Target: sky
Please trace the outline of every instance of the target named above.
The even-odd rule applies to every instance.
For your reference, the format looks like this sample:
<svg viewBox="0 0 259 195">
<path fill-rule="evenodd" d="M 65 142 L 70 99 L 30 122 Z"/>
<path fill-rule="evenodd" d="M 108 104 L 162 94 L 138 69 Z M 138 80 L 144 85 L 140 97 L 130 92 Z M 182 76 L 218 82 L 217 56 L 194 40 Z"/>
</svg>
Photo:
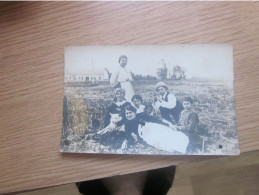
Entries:
<svg viewBox="0 0 259 195">
<path fill-rule="evenodd" d="M 149 45 L 127 46 L 79 46 L 67 47 L 65 50 L 65 69 L 71 72 L 96 68 L 97 69 L 107 68 L 111 73 L 119 67 L 118 59 L 120 55 L 126 55 L 128 58 L 128 62 L 126 68 L 135 74 L 149 75 L 156 76 L 157 69 L 162 67 L 162 60 L 170 67 L 177 65 L 183 67 L 187 70 L 186 72 L 187 78 L 205 78 L 225 80 L 233 80 L 233 50 L 231 44 L 195 44 L 191 45 Z"/>
</svg>

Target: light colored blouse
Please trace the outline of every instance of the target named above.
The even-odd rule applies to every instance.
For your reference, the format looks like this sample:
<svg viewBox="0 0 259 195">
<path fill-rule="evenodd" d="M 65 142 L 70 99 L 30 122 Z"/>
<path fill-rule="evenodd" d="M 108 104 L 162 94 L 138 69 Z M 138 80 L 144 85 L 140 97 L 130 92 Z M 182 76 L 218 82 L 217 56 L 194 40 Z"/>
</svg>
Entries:
<svg viewBox="0 0 259 195">
<path fill-rule="evenodd" d="M 110 83 L 113 87 L 116 86 L 117 83 L 120 82 L 132 81 L 133 80 L 131 75 L 130 71 L 129 71 L 125 68 L 120 66 L 116 71 L 112 73 L 112 75 L 110 79 Z"/>
</svg>

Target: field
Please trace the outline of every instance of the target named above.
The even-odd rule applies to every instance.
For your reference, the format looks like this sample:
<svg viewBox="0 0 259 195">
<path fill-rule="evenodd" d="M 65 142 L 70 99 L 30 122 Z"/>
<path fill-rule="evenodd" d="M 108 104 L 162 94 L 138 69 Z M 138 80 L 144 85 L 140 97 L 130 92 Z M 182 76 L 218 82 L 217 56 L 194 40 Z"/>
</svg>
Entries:
<svg viewBox="0 0 259 195">
<path fill-rule="evenodd" d="M 238 143 L 236 130 L 234 98 L 232 87 L 218 81 L 202 80 L 185 80 L 177 81 L 169 80 L 165 81 L 169 86 L 169 91 L 175 95 L 181 101 L 185 96 L 189 96 L 194 99 L 199 100 L 200 104 L 195 109 L 199 116 L 200 122 L 200 131 L 204 132 L 203 141 L 204 139 L 203 150 L 198 154 L 223 154 L 238 153 Z M 66 86 L 64 92 L 64 110 L 63 133 L 61 144 L 61 150 L 67 152 L 85 152 L 94 153 L 98 152 L 111 153 L 140 153 L 155 154 L 157 153 L 168 154 L 151 147 L 145 147 L 140 144 L 126 151 L 114 150 L 111 148 L 103 146 L 91 139 L 85 139 L 86 135 L 93 133 L 103 128 L 103 120 L 107 112 L 108 106 L 112 103 L 114 96 L 112 87 L 107 83 L 98 85 L 82 85 Z M 156 81 L 142 81 L 137 83 L 133 83 L 135 92 L 143 97 L 144 104 L 151 104 L 155 90 Z"/>
</svg>

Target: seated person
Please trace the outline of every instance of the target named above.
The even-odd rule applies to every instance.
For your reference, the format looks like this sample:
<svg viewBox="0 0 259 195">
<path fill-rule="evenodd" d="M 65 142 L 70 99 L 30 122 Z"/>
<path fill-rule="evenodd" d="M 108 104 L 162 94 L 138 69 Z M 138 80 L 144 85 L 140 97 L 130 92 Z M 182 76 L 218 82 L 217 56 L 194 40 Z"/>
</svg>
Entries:
<svg viewBox="0 0 259 195">
<path fill-rule="evenodd" d="M 152 105 L 146 105 L 144 111 L 144 113 L 150 116 L 153 116 L 154 112 L 153 113 L 154 109 Z"/>
<path fill-rule="evenodd" d="M 192 153 L 196 152 L 201 149 L 201 146 L 202 142 L 199 134 L 198 127 L 199 123 L 199 119 L 198 114 L 194 111 L 193 106 L 193 99 L 190 97 L 185 97 L 183 100 L 183 104 L 184 110 L 181 112 L 179 121 L 177 124 L 177 126 L 175 126 L 176 130 L 180 131 L 186 134 L 189 138 L 189 145 L 187 149 L 187 152 Z"/>
<path fill-rule="evenodd" d="M 139 117 L 137 115 L 137 109 L 134 107 L 130 105 L 131 106 L 127 106 L 124 111 L 125 111 L 125 115 L 126 119 L 124 125 L 125 123 L 125 133 L 127 145 L 131 145 L 139 141 L 142 141 L 138 133 L 138 126 L 141 123 Z"/>
<path fill-rule="evenodd" d="M 162 118 L 174 124 L 178 124 L 176 123 L 178 122 L 180 113 L 183 109 L 183 107 L 180 101 L 171 93 L 169 93 L 169 89 L 167 85 L 163 82 L 158 82 L 156 85 L 156 89 L 157 95 L 154 100 L 154 107 L 158 113 L 159 110 Z"/>
<path fill-rule="evenodd" d="M 99 143 L 106 146 L 110 146 L 110 148 L 119 149 L 121 146 L 123 142 L 125 137 L 124 125 L 125 124 L 121 123 L 122 117 L 119 115 L 121 114 L 111 114 L 110 124 L 103 129 L 98 131 L 98 132 L 94 135 L 97 136 L 97 140 L 99 137 Z"/>
<path fill-rule="evenodd" d="M 142 101 L 143 101 L 141 96 L 139 95 L 135 95 L 131 98 L 132 106 L 135 107 L 137 109 L 137 113 L 140 113 L 144 112 L 145 107 L 142 103 Z"/>
<path fill-rule="evenodd" d="M 132 104 L 131 103 L 126 101 L 125 96 L 125 90 L 121 88 L 116 88 L 115 91 L 115 96 L 114 100 L 110 106 L 108 107 L 108 111 L 106 116 L 104 120 L 104 127 L 108 126 L 110 124 L 111 114 L 120 114 L 122 117 L 122 122 L 125 118 L 124 114 L 123 116 L 123 111 L 127 105 L 128 106 Z"/>
<path fill-rule="evenodd" d="M 193 101 L 194 109 L 196 112 L 199 112 L 203 110 L 200 108 L 200 101 L 196 99 Z"/>
<path fill-rule="evenodd" d="M 143 113 L 136 114 L 136 109 L 132 106 L 128 106 L 125 110 L 125 114 L 126 118 L 125 123 L 125 136 L 126 140 L 123 143 L 121 148 L 125 149 L 126 148 L 132 145 L 136 145 L 138 142 L 145 145 L 149 145 L 159 150 L 163 150 L 169 152 L 178 152 L 185 153 L 189 142 L 188 137 L 181 132 L 172 129 L 163 124 L 156 123 L 157 120 L 153 120 L 152 115 L 151 118 L 146 118 L 143 120 Z M 174 127 L 171 123 L 170 126 Z M 145 120 L 148 119 L 149 121 Z"/>
<path fill-rule="evenodd" d="M 138 116 L 139 118 L 145 122 L 149 122 L 156 123 L 168 126 L 173 129 L 175 129 L 172 123 L 160 117 L 156 117 L 152 115 L 154 109 L 152 105 L 147 105 L 145 108 L 143 113 L 139 113 Z"/>
<path fill-rule="evenodd" d="M 138 129 L 140 124 L 141 125 L 144 126 L 146 122 L 160 124 L 164 126 L 169 126 L 169 127 L 174 129 L 175 131 L 174 125 L 169 122 L 165 120 L 162 120 L 162 121 L 153 117 L 149 115 L 144 113 L 141 113 L 137 114 L 137 109 L 130 105 L 125 108 L 125 113 L 126 119 L 124 123 L 125 125 L 125 130 L 126 140 L 129 146 L 138 142 L 143 142 L 142 138 L 139 135 Z"/>
</svg>

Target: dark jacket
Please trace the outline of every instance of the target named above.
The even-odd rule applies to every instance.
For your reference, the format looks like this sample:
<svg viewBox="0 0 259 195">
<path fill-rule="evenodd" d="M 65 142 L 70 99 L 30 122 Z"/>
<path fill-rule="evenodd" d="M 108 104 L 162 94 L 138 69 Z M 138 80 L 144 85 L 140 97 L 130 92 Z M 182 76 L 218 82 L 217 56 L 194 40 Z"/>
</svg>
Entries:
<svg viewBox="0 0 259 195">
<path fill-rule="evenodd" d="M 163 118 L 168 121 L 174 124 L 176 124 L 179 120 L 179 116 L 182 110 L 184 109 L 182 104 L 177 98 L 176 102 L 176 106 L 175 107 L 171 109 L 163 107 L 160 106 L 160 111 L 162 118 Z M 168 102 L 168 98 L 169 92 L 167 92 L 167 93 L 164 99 L 163 99 L 164 101 Z M 171 117 L 169 116 L 172 115 L 174 119 L 173 121 Z"/>
<path fill-rule="evenodd" d="M 104 127 L 108 126 L 110 123 L 110 118 L 111 118 L 110 114 L 121 114 L 122 119 L 122 123 L 125 119 L 125 117 L 123 113 L 126 107 L 132 104 L 128 102 L 126 102 L 120 106 L 119 106 L 114 102 L 108 107 L 108 111 L 104 120 Z"/>
</svg>

